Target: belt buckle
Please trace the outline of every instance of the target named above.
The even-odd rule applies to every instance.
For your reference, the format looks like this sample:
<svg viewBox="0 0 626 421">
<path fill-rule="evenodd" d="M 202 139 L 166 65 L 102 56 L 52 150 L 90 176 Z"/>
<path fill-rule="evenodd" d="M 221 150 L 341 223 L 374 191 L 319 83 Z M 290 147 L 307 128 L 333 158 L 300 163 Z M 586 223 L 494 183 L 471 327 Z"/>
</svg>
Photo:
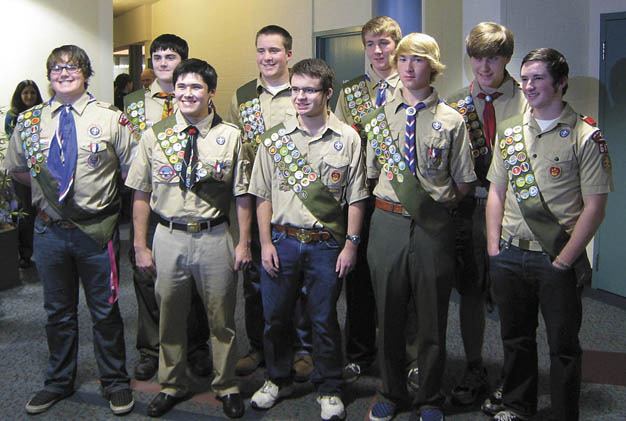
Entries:
<svg viewBox="0 0 626 421">
<path fill-rule="evenodd" d="M 312 234 L 304 229 L 301 228 L 296 231 L 295 236 L 295 237 L 299 242 L 304 243 L 308 243 L 312 241 Z"/>
<path fill-rule="evenodd" d="M 189 222 L 186 224 L 187 232 L 190 233 L 197 233 L 201 231 L 201 225 L 200 223 L 196 221 L 197 222 Z"/>
</svg>

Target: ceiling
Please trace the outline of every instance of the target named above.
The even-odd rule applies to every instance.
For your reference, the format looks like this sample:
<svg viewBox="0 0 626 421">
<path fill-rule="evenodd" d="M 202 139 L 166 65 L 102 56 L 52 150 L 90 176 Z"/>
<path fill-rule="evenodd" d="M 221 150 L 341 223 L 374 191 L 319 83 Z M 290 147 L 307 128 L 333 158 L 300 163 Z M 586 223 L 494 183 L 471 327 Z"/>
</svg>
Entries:
<svg viewBox="0 0 626 421">
<path fill-rule="evenodd" d="M 113 12 L 114 18 L 129 11 L 135 8 L 143 5 L 157 2 L 159 0 L 112 0 L 113 8 Z"/>
</svg>

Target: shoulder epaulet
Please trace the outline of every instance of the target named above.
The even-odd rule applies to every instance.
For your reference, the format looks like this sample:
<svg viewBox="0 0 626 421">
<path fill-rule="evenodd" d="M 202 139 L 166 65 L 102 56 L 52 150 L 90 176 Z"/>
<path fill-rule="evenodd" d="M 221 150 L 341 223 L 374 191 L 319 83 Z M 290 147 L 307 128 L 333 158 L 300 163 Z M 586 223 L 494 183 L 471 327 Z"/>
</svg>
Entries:
<svg viewBox="0 0 626 421">
<path fill-rule="evenodd" d="M 580 116 L 581 120 L 590 125 L 596 128 L 597 124 L 596 120 L 589 116 L 585 116 L 581 114 Z"/>
<path fill-rule="evenodd" d="M 108 109 L 112 111 L 120 111 L 119 109 L 112 104 L 105 102 L 97 100 L 96 103 L 97 106 Z"/>
<path fill-rule="evenodd" d="M 470 94 L 469 86 L 467 86 L 463 88 L 458 90 L 444 99 L 444 102 L 446 102 L 446 104 L 451 105 L 453 108 L 457 108 L 456 103 L 460 100 L 465 100 Z"/>
</svg>

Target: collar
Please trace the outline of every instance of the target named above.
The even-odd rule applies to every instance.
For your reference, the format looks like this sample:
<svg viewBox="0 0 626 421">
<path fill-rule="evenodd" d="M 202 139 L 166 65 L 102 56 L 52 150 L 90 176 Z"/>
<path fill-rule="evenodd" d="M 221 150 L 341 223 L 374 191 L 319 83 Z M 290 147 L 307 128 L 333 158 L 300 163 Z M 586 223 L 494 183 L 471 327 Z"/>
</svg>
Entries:
<svg viewBox="0 0 626 421">
<path fill-rule="evenodd" d="M 155 79 L 150 86 L 149 89 L 150 96 L 154 98 L 154 96 L 160 93 L 160 92 L 164 92 L 158 82 L 158 79 Z M 172 95 L 175 93 L 171 92 Z"/>
<path fill-rule="evenodd" d="M 326 124 L 324 128 L 319 136 L 314 138 L 317 139 L 324 137 L 329 129 L 339 135 L 342 135 L 342 128 L 343 124 L 335 115 L 335 114 L 329 111 L 328 118 Z M 304 128 L 300 125 L 297 116 L 288 117 L 283 123 L 287 134 L 290 134 L 297 130 L 304 132 L 306 132 Z"/>
<path fill-rule="evenodd" d="M 78 115 L 82 115 L 87 105 L 96 100 L 95 97 L 86 91 L 85 91 L 78 100 L 71 104 L 73 109 Z M 50 105 L 52 114 L 54 114 L 60 110 L 65 104 L 57 100 L 56 96 L 50 99 Z"/>
<path fill-rule="evenodd" d="M 270 94 L 272 94 L 271 93 L 267 87 L 267 85 L 260 74 L 257 78 L 256 89 L 258 95 L 259 95 L 264 91 Z M 290 87 L 290 80 L 288 80 L 287 83 L 287 87 L 280 91 L 275 94 L 277 95 L 288 90 Z"/>
<path fill-rule="evenodd" d="M 503 81 L 500 86 L 495 90 L 502 93 L 501 98 L 511 98 L 518 94 L 519 88 L 519 84 L 515 79 L 511 77 L 507 70 L 505 74 Z M 475 78 L 470 85 L 470 94 L 473 96 L 477 96 L 478 93 L 482 92 L 488 95 L 486 91 L 482 90 Z"/>
<path fill-rule="evenodd" d="M 571 106 L 566 102 L 564 102 L 564 107 L 561 113 L 558 118 L 555 126 L 551 129 L 546 131 L 550 131 L 557 127 L 562 126 L 574 127 L 577 122 L 578 116 Z M 541 132 L 541 130 L 532 114 L 532 110 L 529 108 L 524 114 L 524 119 L 523 121 L 524 125 L 528 125 L 534 129 L 538 132 Z"/>
<path fill-rule="evenodd" d="M 366 72 L 366 78 L 377 85 L 383 80 L 386 80 L 392 88 L 396 88 L 400 80 L 397 71 L 393 73 L 386 79 L 381 78 L 374 70 L 371 63 Z"/>
<path fill-rule="evenodd" d="M 213 112 L 210 112 L 209 115 L 199 122 L 193 125 L 198 129 L 202 138 L 206 137 L 211 129 L 222 122 L 221 117 L 217 114 Z M 186 128 L 191 125 L 184 116 L 180 110 L 177 110 L 175 113 L 176 123 L 180 125 L 184 128 Z"/>
<path fill-rule="evenodd" d="M 437 90 L 433 87 L 430 95 L 422 101 L 427 107 L 423 110 L 427 110 L 434 114 L 436 110 L 436 105 L 440 102 L 439 97 Z M 389 105 L 391 106 L 394 113 L 397 113 L 398 109 L 404 104 L 409 106 L 413 106 L 416 104 L 410 104 L 405 101 L 402 95 L 402 91 L 403 87 L 401 87 L 395 91 L 391 102 Z"/>
</svg>

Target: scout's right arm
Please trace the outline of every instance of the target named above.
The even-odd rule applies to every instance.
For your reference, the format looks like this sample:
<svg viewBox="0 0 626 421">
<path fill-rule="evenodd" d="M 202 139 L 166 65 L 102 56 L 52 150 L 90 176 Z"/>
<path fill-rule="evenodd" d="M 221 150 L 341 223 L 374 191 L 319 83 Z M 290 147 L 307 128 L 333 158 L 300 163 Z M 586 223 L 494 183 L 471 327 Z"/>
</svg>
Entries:
<svg viewBox="0 0 626 421">
<path fill-rule="evenodd" d="M 488 255 L 493 256 L 497 255 L 500 251 L 499 246 L 501 235 L 502 221 L 504 213 L 505 196 L 507 189 L 507 184 L 501 184 L 501 185 L 491 182 L 486 205 L 486 219 L 487 241 L 487 249 Z"/>
<path fill-rule="evenodd" d="M 15 180 L 22 184 L 29 186 L 31 185 L 31 179 L 29 170 L 27 166 L 19 131 L 15 129 L 9 141 L 9 144 L 7 150 L 7 154 L 3 162 L 3 166 L 11 175 Z"/>
<path fill-rule="evenodd" d="M 152 187 L 151 167 L 152 157 L 152 146 L 156 140 L 151 130 L 147 130 L 144 134 L 137 148 L 137 154 L 131 165 L 126 181 L 126 185 L 135 190 L 133 196 L 133 218 L 134 240 L 133 246 L 135 251 L 135 264 L 139 271 L 152 273 L 156 272 L 151 250 L 148 246 L 147 241 L 150 213 L 150 202 Z"/>
<path fill-rule="evenodd" d="M 237 99 L 236 93 L 232 96 L 230 105 L 225 120 L 235 125 L 241 129 L 243 129 L 240 118 L 239 109 L 239 105 Z"/>
</svg>

